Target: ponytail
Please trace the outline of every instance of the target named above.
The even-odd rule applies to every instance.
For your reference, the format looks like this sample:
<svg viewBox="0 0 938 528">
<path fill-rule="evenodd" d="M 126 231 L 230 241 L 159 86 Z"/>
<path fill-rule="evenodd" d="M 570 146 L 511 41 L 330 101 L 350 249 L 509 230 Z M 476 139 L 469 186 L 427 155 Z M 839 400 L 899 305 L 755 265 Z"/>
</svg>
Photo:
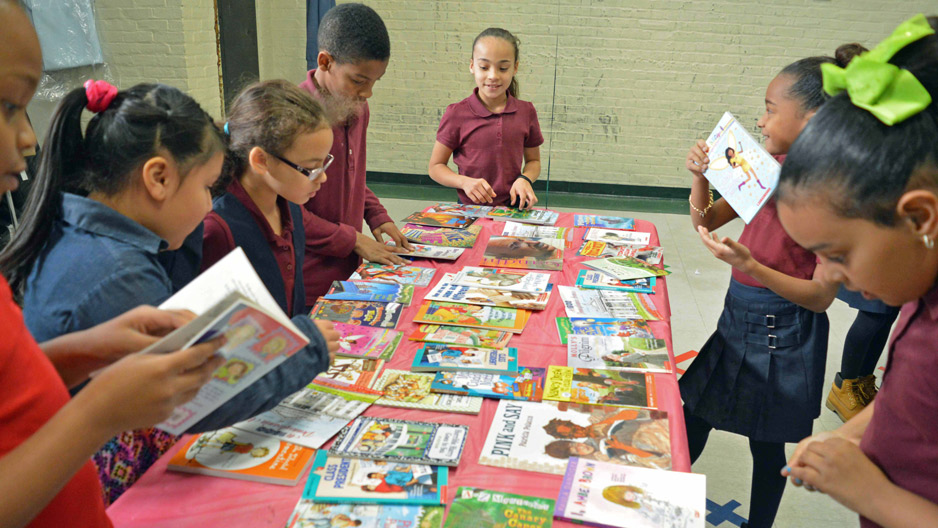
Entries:
<svg viewBox="0 0 938 528">
<path fill-rule="evenodd" d="M 473 53 L 476 45 L 480 39 L 487 37 L 493 37 L 502 39 L 510 43 L 514 49 L 514 60 L 517 65 L 519 59 L 520 45 L 520 40 L 510 32 L 501 28 L 489 27 L 482 32 L 474 39 L 472 47 Z M 517 80 L 517 75 L 514 75 L 506 92 L 516 98 L 520 95 L 519 84 Z"/>
<path fill-rule="evenodd" d="M 865 47 L 857 43 L 851 43 L 838 46 L 834 57 L 822 56 L 808 57 L 787 65 L 779 74 L 792 77 L 793 81 L 788 91 L 788 96 L 799 101 L 804 112 L 816 110 L 830 98 L 823 90 L 821 65 L 827 63 L 836 64 L 842 68 L 847 66 L 854 56 L 866 51 Z"/>
</svg>

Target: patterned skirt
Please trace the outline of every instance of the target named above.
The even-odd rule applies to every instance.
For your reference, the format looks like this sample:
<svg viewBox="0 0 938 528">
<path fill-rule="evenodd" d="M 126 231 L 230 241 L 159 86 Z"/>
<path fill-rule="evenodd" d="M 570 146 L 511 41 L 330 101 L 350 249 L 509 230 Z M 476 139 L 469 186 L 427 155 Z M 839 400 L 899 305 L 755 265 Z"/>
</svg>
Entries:
<svg viewBox="0 0 938 528">
<path fill-rule="evenodd" d="M 154 428 L 149 428 L 133 431 L 126 431 L 108 441 L 93 457 L 93 462 L 97 470 L 102 486 L 105 505 L 109 505 L 115 501 L 152 465 L 177 442 L 178 437 Z"/>
</svg>

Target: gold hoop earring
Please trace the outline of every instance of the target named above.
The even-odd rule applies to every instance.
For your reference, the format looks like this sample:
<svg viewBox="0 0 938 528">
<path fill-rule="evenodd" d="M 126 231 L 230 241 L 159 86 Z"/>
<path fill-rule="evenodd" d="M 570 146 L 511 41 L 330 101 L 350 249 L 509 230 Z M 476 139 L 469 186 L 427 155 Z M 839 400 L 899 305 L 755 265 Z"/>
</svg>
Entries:
<svg viewBox="0 0 938 528">
<path fill-rule="evenodd" d="M 933 249 L 935 245 L 935 243 L 927 234 L 923 234 L 922 236 L 923 242 L 926 248 L 929 249 Z"/>
</svg>

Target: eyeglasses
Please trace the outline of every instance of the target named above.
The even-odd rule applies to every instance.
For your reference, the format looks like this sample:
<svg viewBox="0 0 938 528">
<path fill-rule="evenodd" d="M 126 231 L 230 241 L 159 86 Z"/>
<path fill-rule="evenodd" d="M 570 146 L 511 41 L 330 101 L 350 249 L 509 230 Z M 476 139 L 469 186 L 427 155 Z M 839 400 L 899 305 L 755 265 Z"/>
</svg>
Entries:
<svg viewBox="0 0 938 528">
<path fill-rule="evenodd" d="M 311 180 L 317 179 L 320 175 L 324 173 L 334 160 L 334 156 L 332 154 L 328 154 L 323 163 L 322 167 L 311 169 L 301 167 L 290 161 L 278 155 L 273 155 L 278 159 L 284 163 L 307 177 Z"/>
</svg>

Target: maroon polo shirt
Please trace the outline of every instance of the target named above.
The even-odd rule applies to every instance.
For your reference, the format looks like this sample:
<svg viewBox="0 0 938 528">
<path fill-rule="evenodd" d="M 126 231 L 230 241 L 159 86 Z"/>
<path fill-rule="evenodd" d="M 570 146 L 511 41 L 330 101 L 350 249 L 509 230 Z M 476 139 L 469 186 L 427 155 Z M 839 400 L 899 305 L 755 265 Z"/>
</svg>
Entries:
<svg viewBox="0 0 938 528">
<path fill-rule="evenodd" d="M 286 200 L 278 195 L 277 202 L 281 218 L 281 236 L 275 233 L 267 220 L 240 183 L 238 179 L 234 179 L 225 191 L 234 196 L 249 212 L 258 225 L 276 260 L 283 280 L 287 305 L 286 313 L 293 313 L 294 269 L 296 258 L 294 253 L 292 217 Z M 225 256 L 236 247 L 229 225 L 213 210 L 204 218 L 203 252 L 201 270 L 205 270 Z"/>
<path fill-rule="evenodd" d="M 862 438 L 860 448 L 885 474 L 897 486 L 938 504 L 938 386 L 935 382 L 938 374 L 938 286 L 918 300 L 904 305 L 890 345 L 887 365 L 881 389 L 875 399 L 873 417 Z M 861 526 L 865 528 L 880 526 L 867 519 L 861 517 Z"/>
<path fill-rule="evenodd" d="M 448 106 L 441 120 L 436 138 L 440 143 L 452 149 L 454 162 L 463 176 L 486 179 L 496 193 L 493 205 L 507 205 L 510 201 L 509 191 L 517 176 L 522 173 L 525 148 L 539 147 L 544 141 L 533 104 L 508 95 L 505 109 L 499 115 L 489 111 L 478 97 L 478 87 L 470 96 L 459 102 Z M 475 203 L 459 188 L 459 199 L 464 203 Z"/>
<path fill-rule="evenodd" d="M 317 298 L 327 292 L 333 280 L 346 280 L 361 263 L 361 259 L 354 251 L 357 235 L 362 229 L 363 220 L 373 229 L 392 220 L 376 196 L 366 186 L 366 136 L 370 113 L 366 103 L 363 113 L 347 122 L 333 125 L 334 140 L 331 152 L 335 159 L 327 171 L 327 181 L 305 207 L 310 214 L 303 217 L 306 238 L 305 259 L 303 273 L 308 306 L 314 304 Z M 318 90 L 313 81 L 315 70 L 311 70 L 300 87 L 318 98 Z"/>
</svg>

